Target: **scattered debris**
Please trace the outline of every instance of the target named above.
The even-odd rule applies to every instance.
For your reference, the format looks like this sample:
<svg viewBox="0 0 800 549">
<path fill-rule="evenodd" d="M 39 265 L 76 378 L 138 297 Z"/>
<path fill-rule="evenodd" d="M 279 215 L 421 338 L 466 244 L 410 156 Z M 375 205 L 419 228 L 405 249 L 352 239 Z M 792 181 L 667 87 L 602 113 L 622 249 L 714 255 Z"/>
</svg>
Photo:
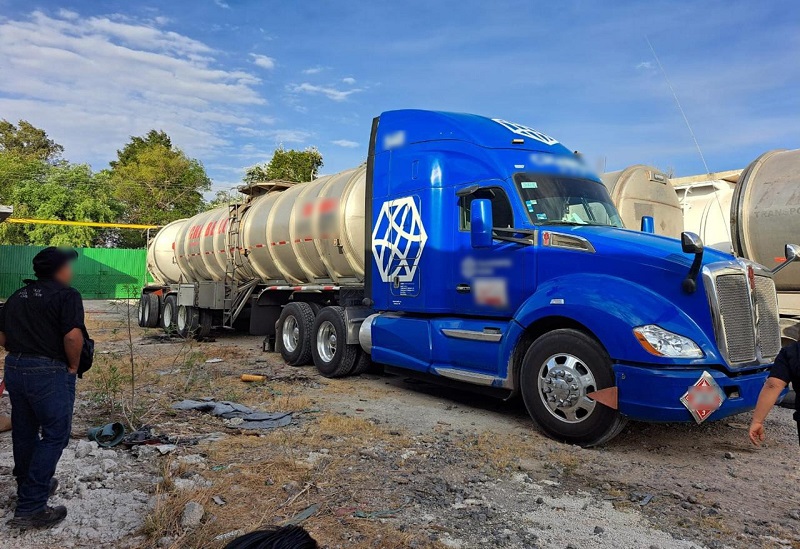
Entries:
<svg viewBox="0 0 800 549">
<path fill-rule="evenodd" d="M 285 524 L 288 525 L 295 525 L 300 523 L 307 519 L 316 514 L 320 507 L 320 504 L 313 504 L 301 512 L 289 519 Z"/>
<path fill-rule="evenodd" d="M 225 422 L 227 426 L 243 429 L 270 429 L 290 425 L 292 418 L 292 412 L 260 412 L 240 404 L 228 401 L 218 402 L 212 399 L 198 401 L 187 399 L 171 405 L 174 410 L 194 410 L 210 414 L 228 420 L 241 420 Z"/>
<path fill-rule="evenodd" d="M 220 496 L 216 495 L 211 498 L 214 503 L 220 506 L 224 506 L 227 502 Z"/>
<path fill-rule="evenodd" d="M 220 358 L 210 358 L 205 361 L 205 363 L 210 364 L 220 363 L 224 362 L 224 360 Z"/>
<path fill-rule="evenodd" d="M 89 440 L 96 442 L 100 447 L 109 448 L 115 446 L 121 443 L 125 436 L 125 426 L 118 422 L 113 422 L 100 427 L 89 428 L 87 435 Z"/>
<path fill-rule="evenodd" d="M 262 382 L 266 380 L 266 376 L 262 375 L 250 374 L 242 374 L 240 378 L 242 382 Z"/>
</svg>

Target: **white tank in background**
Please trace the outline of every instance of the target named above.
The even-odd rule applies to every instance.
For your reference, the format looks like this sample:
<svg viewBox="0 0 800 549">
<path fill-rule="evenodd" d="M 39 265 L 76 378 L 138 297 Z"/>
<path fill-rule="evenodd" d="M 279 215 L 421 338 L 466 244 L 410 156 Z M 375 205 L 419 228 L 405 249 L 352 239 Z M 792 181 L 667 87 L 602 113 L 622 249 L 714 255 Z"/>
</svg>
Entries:
<svg viewBox="0 0 800 549">
<path fill-rule="evenodd" d="M 622 170 L 603 174 L 601 178 L 621 216 L 623 222 L 627 228 L 639 230 L 643 216 L 654 217 L 656 234 L 679 238 L 683 228 L 683 217 L 678 197 L 667 176 L 655 168 L 644 165 L 634 165 Z"/>
<path fill-rule="evenodd" d="M 683 226 L 684 230 L 696 233 L 700 236 L 706 246 L 728 253 L 732 253 L 730 221 L 730 211 L 733 192 L 733 184 L 724 180 L 712 180 L 695 182 L 676 187 L 676 191 L 683 211 Z"/>
</svg>

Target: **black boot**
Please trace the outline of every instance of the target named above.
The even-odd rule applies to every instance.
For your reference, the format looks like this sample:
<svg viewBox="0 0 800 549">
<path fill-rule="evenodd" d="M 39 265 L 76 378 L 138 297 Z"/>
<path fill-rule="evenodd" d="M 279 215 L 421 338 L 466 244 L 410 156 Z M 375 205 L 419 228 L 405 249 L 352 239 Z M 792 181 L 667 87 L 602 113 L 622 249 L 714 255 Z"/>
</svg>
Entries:
<svg viewBox="0 0 800 549">
<path fill-rule="evenodd" d="M 63 506 L 58 506 L 52 507 L 48 506 L 41 511 L 30 516 L 18 517 L 14 517 L 7 523 L 9 528 L 14 528 L 22 530 L 46 528 L 49 528 L 61 522 L 67 515 L 67 509 Z"/>
</svg>

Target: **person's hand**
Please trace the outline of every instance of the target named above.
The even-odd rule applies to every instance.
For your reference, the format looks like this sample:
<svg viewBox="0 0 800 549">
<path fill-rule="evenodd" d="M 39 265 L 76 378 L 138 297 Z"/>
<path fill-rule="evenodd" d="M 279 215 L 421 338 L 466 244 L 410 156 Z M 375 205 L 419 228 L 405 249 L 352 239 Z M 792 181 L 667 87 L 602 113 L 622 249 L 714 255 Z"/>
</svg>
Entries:
<svg viewBox="0 0 800 549">
<path fill-rule="evenodd" d="M 759 422 L 753 422 L 750 426 L 749 433 L 749 437 L 752 443 L 756 446 L 760 446 L 765 439 L 765 433 L 763 424 Z"/>
<path fill-rule="evenodd" d="M 78 367 L 76 366 L 75 368 L 69 367 L 67 369 L 68 373 L 72 375 L 77 375 L 78 371 Z"/>
</svg>

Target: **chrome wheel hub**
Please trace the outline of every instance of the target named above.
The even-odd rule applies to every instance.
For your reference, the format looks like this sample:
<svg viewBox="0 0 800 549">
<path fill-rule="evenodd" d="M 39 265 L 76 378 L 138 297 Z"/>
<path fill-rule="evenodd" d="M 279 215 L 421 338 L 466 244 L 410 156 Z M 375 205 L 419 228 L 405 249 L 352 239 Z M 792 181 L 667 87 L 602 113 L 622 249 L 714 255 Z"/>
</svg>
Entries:
<svg viewBox="0 0 800 549">
<path fill-rule="evenodd" d="M 293 352 L 298 346 L 300 337 L 299 328 L 299 324 L 294 316 L 288 316 L 284 321 L 282 333 L 282 343 L 287 352 Z"/>
<path fill-rule="evenodd" d="M 317 351 L 321 359 L 326 362 L 331 362 L 335 355 L 337 347 L 337 341 L 336 330 L 332 323 L 328 321 L 324 321 L 318 329 L 316 347 L 317 345 Z"/>
<path fill-rule="evenodd" d="M 590 416 L 595 407 L 596 402 L 585 395 L 596 390 L 596 382 L 593 375 L 586 365 L 578 358 L 569 354 L 562 353 L 551 356 L 542 366 L 538 378 L 539 395 L 549 412 L 558 419 L 567 423 L 580 423 Z"/>
</svg>

